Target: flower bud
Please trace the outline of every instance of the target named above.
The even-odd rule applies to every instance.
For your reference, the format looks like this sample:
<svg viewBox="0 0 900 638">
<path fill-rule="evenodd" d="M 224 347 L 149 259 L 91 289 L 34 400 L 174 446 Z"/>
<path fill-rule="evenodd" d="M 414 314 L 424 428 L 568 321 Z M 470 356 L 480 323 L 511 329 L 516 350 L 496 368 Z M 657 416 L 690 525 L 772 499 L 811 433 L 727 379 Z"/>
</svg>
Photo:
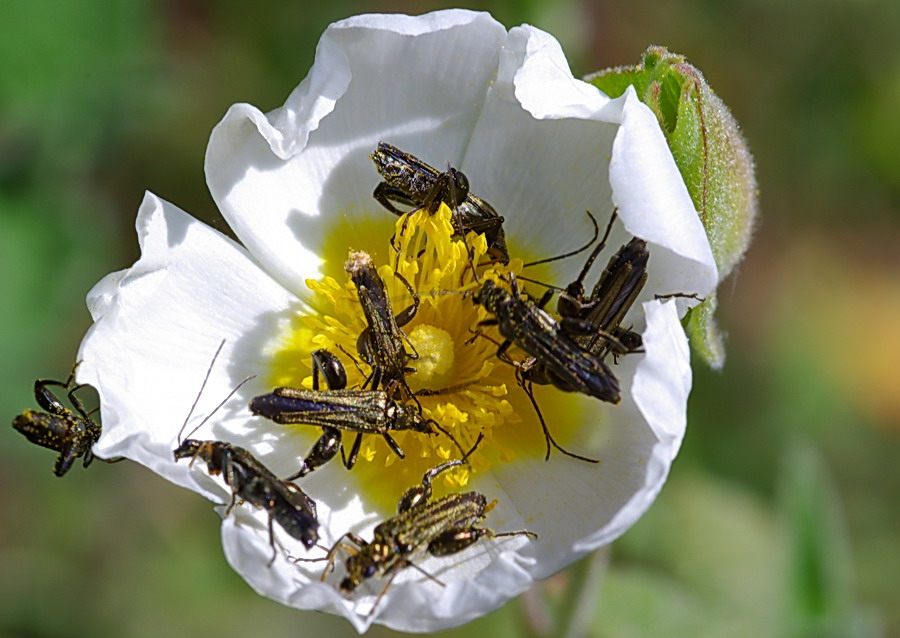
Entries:
<svg viewBox="0 0 900 638">
<path fill-rule="evenodd" d="M 652 46 L 644 53 L 641 64 L 631 67 L 618 67 L 601 71 L 586 79 L 611 97 L 621 95 L 629 85 L 633 85 L 639 97 L 655 113 L 708 236 L 719 271 L 720 281 L 730 273 L 748 247 L 757 211 L 757 188 L 753 160 L 736 121 L 727 107 L 708 85 L 701 72 L 680 55 L 671 53 L 663 47 Z M 711 366 L 718 368 L 725 362 L 722 337 L 715 325 L 713 314 L 716 304 L 715 294 L 710 294 L 704 303 L 692 310 L 686 322 L 693 346 Z"/>
</svg>

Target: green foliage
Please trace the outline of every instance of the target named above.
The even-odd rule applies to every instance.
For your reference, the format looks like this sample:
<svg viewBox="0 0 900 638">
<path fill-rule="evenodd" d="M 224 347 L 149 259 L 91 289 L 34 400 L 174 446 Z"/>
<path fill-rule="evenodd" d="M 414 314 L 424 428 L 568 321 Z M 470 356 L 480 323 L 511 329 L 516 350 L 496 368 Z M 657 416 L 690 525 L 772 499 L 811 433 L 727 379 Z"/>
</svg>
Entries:
<svg viewBox="0 0 900 638">
<path fill-rule="evenodd" d="M 704 301 L 689 311 L 685 318 L 685 324 L 692 348 L 712 367 L 718 369 L 724 365 L 725 355 L 724 336 L 720 330 L 715 318 L 715 312 L 718 305 L 718 292 L 711 292 L 705 297 Z"/>
<path fill-rule="evenodd" d="M 870 619 L 854 608 L 851 562 L 843 518 L 820 461 L 809 446 L 793 445 L 788 451 L 783 479 L 781 505 L 787 529 L 787 602 L 789 632 L 791 636 L 817 638 L 876 635 Z"/>
</svg>

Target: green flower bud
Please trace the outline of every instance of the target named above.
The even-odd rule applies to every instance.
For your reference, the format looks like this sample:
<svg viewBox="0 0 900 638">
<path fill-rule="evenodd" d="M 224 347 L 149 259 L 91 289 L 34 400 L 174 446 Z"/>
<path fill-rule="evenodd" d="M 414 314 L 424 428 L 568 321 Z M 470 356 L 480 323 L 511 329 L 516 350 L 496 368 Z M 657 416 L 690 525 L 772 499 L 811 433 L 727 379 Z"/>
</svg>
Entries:
<svg viewBox="0 0 900 638">
<path fill-rule="evenodd" d="M 701 72 L 682 56 L 671 53 L 663 47 L 652 46 L 644 53 L 641 64 L 633 67 L 619 67 L 601 71 L 586 79 L 612 98 L 621 95 L 628 86 L 633 86 L 641 100 L 655 113 L 706 230 L 721 279 L 727 276 L 741 259 L 749 244 L 757 212 L 757 188 L 752 157 L 736 122 L 728 108 L 707 84 Z M 713 317 L 717 299 L 713 293 L 687 316 L 686 324 L 693 346 L 711 366 L 718 368 L 724 363 L 724 347 Z"/>
</svg>

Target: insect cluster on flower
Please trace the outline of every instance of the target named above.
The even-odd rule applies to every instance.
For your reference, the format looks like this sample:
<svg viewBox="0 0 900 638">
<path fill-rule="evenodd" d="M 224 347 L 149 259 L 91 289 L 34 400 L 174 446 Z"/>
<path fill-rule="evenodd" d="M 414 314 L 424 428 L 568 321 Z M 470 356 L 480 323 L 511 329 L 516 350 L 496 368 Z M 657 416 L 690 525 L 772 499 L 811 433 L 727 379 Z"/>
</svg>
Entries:
<svg viewBox="0 0 900 638">
<path fill-rule="evenodd" d="M 456 554 L 482 539 L 537 535 L 526 530 L 496 532 L 482 525 L 491 507 L 487 496 L 474 490 L 433 497 L 431 484 L 437 476 L 466 465 L 485 437 L 484 432 L 455 429 L 422 401 L 467 391 L 468 383 L 455 384 L 439 380 L 424 385 L 413 380 L 428 358 L 407 330 L 421 308 L 422 296 L 463 295 L 480 314 L 462 348 L 492 342 L 490 353 L 511 370 L 537 413 L 549 458 L 552 448 L 588 464 L 598 461 L 558 444 L 533 392 L 535 384 L 583 394 L 616 405 L 622 393 L 613 366 L 625 355 L 642 351 L 641 335 L 621 323 L 646 283 L 649 254 L 646 241 L 633 238 L 612 256 L 589 295 L 583 285 L 617 218 L 614 211 L 602 237 L 591 213 L 595 237 L 580 250 L 514 267 L 503 229 L 504 219 L 489 203 L 469 192 L 468 178 L 452 166 L 443 172 L 385 142 L 379 142 L 371 157 L 382 180 L 373 193 L 376 201 L 402 218 L 390 243 L 396 252 L 393 281 L 385 281 L 368 252 L 350 251 L 345 267 L 365 323 L 355 336 L 355 350 L 318 348 L 311 353 L 312 388 L 280 386 L 249 401 L 249 412 L 279 424 L 315 426 L 322 431 L 294 473 L 281 478 L 246 449 L 222 440 L 199 440 L 180 432 L 173 457 L 203 463 L 211 476 L 220 476 L 233 496 L 225 514 L 241 503 L 266 511 L 273 562 L 279 552 L 274 523 L 308 550 L 324 549 L 324 556 L 290 557 L 300 562 L 324 561 L 323 581 L 333 572 L 341 551 L 347 556 L 337 588 L 348 597 L 367 579 L 381 577 L 385 583 L 369 614 L 375 609 L 396 575 L 410 566 L 441 585 L 441 580 L 415 564 L 416 555 L 446 556 Z M 358 462 L 364 435 L 378 435 L 399 460 L 407 457 L 397 436 L 443 437 L 456 457 L 434 465 L 400 497 L 397 513 L 375 526 L 371 541 L 347 530 L 329 548 L 320 544 L 316 504 L 294 481 L 303 478 L 339 454 L 348 471 Z M 91 462 L 91 445 L 99 439 L 101 429 L 75 395 L 72 376 L 66 383 L 38 380 L 34 396 L 47 413 L 26 410 L 12 424 L 32 442 L 60 452 L 54 472 L 61 477 L 78 457 Z M 427 220 L 445 208 L 449 211 L 450 233 L 462 264 L 453 290 L 418 290 L 415 273 L 428 270 L 418 262 L 434 240 Z M 573 255 L 591 249 L 577 279 L 564 286 L 549 285 L 539 300 L 520 290 L 519 280 L 534 281 L 513 271 Z M 49 384 L 65 387 L 77 415 L 63 406 L 48 388 Z M 351 388 L 341 354 L 360 372 L 365 381 Z M 397 313 L 391 300 L 396 289 L 412 301 Z M 557 292 L 556 317 L 544 309 Z M 345 433 L 354 437 L 348 453 L 342 445 Z M 440 251 L 431 250 L 430 256 L 440 268 Z"/>
</svg>

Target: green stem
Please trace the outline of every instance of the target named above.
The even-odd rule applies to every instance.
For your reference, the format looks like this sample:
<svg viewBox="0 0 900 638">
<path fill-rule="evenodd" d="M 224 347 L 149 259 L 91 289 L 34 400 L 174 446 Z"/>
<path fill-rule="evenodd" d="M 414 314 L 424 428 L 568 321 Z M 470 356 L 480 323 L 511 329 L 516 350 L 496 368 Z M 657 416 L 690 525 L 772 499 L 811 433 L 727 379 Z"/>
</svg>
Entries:
<svg viewBox="0 0 900 638">
<path fill-rule="evenodd" d="M 608 547 L 604 547 L 575 565 L 569 570 L 572 581 L 568 589 L 568 593 L 559 610 L 559 623 L 561 630 L 559 635 L 564 638 L 582 638 L 588 635 L 588 629 L 592 622 L 596 608 L 599 603 L 599 593 L 609 562 L 610 551 Z"/>
</svg>

